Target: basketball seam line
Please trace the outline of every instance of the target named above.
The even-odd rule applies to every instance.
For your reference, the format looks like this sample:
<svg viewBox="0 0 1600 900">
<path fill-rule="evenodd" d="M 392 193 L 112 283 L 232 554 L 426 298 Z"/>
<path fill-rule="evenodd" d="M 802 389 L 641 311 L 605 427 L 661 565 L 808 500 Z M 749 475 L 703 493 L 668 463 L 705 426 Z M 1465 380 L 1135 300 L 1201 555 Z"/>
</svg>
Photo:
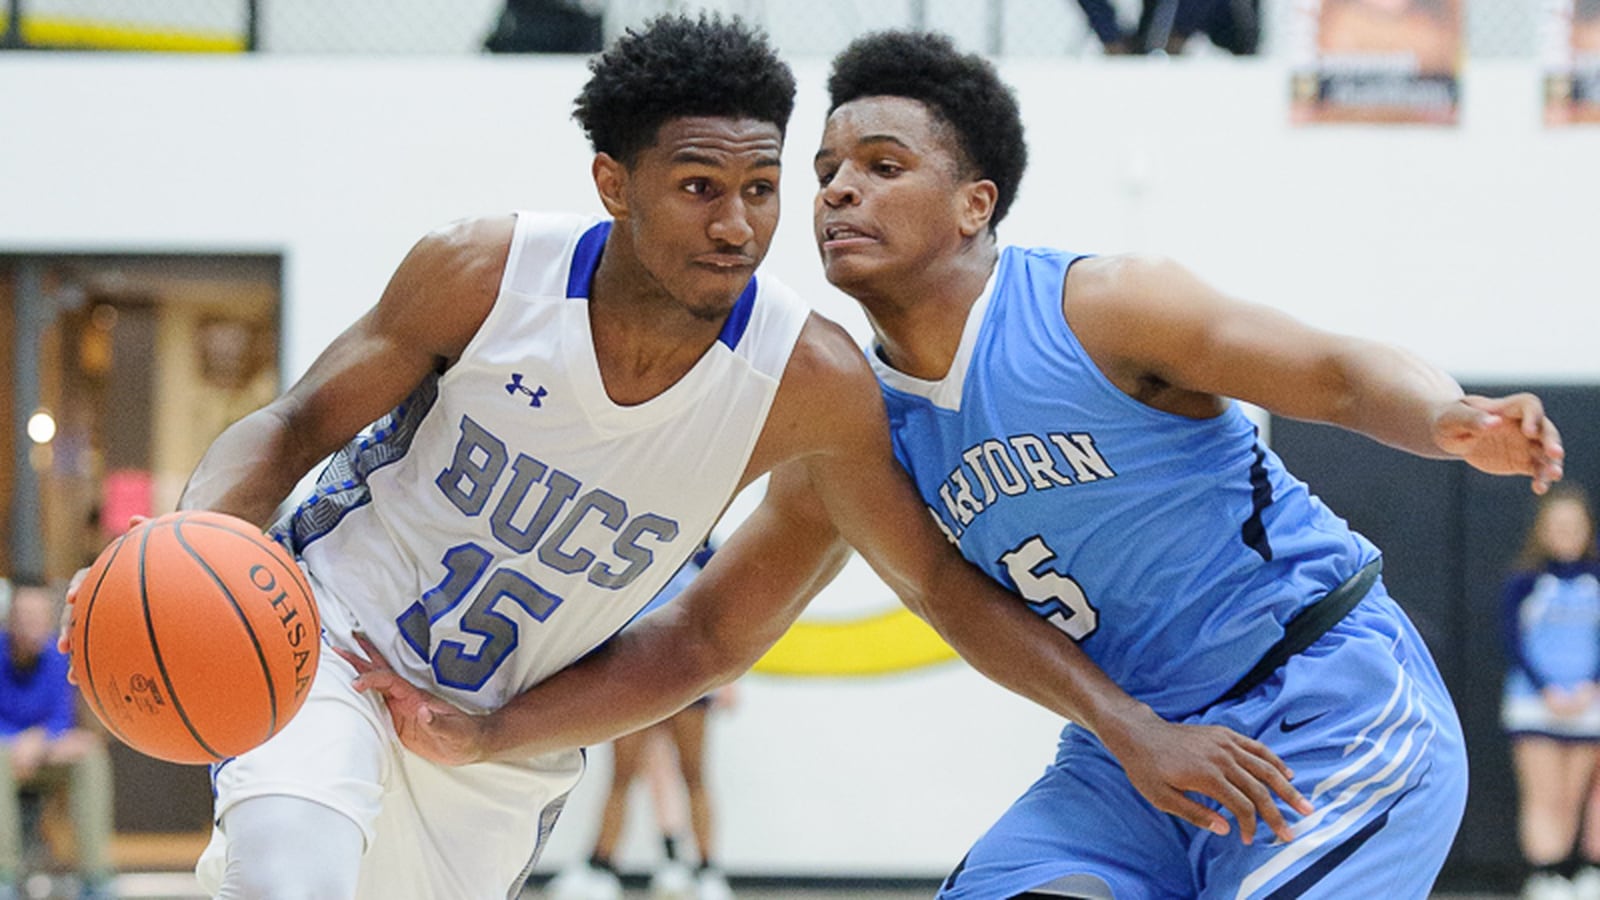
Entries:
<svg viewBox="0 0 1600 900">
<path fill-rule="evenodd" d="M 81 654 L 84 675 L 82 687 L 86 687 L 89 696 L 98 710 L 100 719 L 112 733 L 125 743 L 131 743 L 119 728 L 114 724 L 106 706 L 100 697 L 98 689 L 93 678 L 91 657 L 89 653 L 90 621 L 99 589 L 104 583 L 123 548 L 127 534 L 118 537 L 111 551 L 111 555 L 89 595 L 83 611 L 82 646 L 73 648 L 75 654 Z"/>
<path fill-rule="evenodd" d="M 150 610 L 145 572 L 145 552 L 149 539 L 148 527 L 141 536 L 139 559 L 139 573 L 140 595 L 146 627 L 146 633 L 156 664 L 175 710 L 196 743 L 216 760 L 225 758 L 206 742 L 189 718 L 174 689 L 156 638 Z M 180 519 L 171 524 L 176 537 Z"/>
<path fill-rule="evenodd" d="M 184 537 L 180 526 L 187 525 L 211 528 L 251 540 L 252 535 L 242 535 L 237 530 L 213 523 L 195 522 L 191 524 L 186 516 L 173 523 L 174 538 L 204 570 L 228 600 L 249 637 L 266 683 L 270 707 L 268 737 L 277 732 L 278 707 L 275 682 L 270 665 L 266 662 L 264 649 L 255 633 L 254 624 L 245 613 L 229 588 L 216 572 Z"/>
</svg>

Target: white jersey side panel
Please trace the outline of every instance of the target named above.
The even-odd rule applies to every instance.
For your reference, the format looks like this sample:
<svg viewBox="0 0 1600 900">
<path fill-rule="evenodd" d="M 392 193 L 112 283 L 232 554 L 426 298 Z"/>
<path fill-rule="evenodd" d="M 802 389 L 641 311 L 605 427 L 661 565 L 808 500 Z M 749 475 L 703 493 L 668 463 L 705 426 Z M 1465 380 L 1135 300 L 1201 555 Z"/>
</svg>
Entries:
<svg viewBox="0 0 1600 900">
<path fill-rule="evenodd" d="M 662 587 L 707 534 L 735 492 L 809 309 L 790 292 L 766 277 L 756 279 L 738 302 L 720 339 L 679 382 L 647 403 L 616 406 L 603 391 L 585 298 L 610 223 L 575 217 L 519 214 L 499 297 L 461 359 L 334 457 L 311 495 L 279 527 L 313 575 L 329 622 L 359 627 L 408 678 L 470 709 L 489 710 L 575 660 L 619 630 Z"/>
</svg>

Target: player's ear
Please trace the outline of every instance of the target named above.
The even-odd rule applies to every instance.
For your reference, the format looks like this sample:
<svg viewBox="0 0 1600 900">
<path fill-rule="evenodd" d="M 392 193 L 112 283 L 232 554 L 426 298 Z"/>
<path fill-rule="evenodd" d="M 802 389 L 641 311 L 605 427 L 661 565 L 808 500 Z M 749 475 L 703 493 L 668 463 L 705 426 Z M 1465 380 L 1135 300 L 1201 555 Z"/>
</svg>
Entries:
<svg viewBox="0 0 1600 900">
<path fill-rule="evenodd" d="M 596 154 L 592 166 L 592 174 L 600 200 L 612 218 L 624 218 L 627 213 L 626 189 L 628 174 L 626 166 L 605 152 Z"/>
<path fill-rule="evenodd" d="M 994 212 L 998 198 L 998 188 L 992 180 L 980 179 L 963 184 L 958 196 L 961 232 L 966 237 L 974 236 L 987 229 Z"/>
</svg>

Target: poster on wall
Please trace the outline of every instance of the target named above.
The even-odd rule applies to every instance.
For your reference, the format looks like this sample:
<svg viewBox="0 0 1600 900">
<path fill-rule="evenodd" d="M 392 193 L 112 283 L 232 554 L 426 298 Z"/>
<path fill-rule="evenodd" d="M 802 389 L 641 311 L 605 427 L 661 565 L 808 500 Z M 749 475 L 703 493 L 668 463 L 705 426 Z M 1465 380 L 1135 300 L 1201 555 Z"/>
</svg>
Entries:
<svg viewBox="0 0 1600 900">
<path fill-rule="evenodd" d="M 1565 125 L 1577 123 L 1600 123 L 1600 0 L 1542 0 L 1541 26 L 1545 83 L 1545 121 L 1547 125 Z"/>
<path fill-rule="evenodd" d="M 1459 73 L 1463 49 L 1462 0 L 1294 0 L 1291 51 L 1294 56 L 1292 115 L 1294 123 L 1410 123 L 1450 125 L 1457 123 L 1460 91 Z"/>
</svg>

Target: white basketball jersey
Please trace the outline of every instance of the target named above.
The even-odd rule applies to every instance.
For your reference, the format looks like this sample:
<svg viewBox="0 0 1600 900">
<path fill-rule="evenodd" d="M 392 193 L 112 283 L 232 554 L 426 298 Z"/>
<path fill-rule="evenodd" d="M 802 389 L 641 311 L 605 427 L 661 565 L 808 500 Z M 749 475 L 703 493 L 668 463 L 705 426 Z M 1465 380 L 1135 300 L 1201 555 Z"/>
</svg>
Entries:
<svg viewBox="0 0 1600 900">
<path fill-rule="evenodd" d="M 300 554 L 312 576 L 328 621 L 360 628 L 405 676 L 473 710 L 489 710 L 577 659 L 614 634 L 645 605 L 701 543 L 734 494 L 768 414 L 783 372 L 809 310 L 794 294 L 766 277 L 751 280 L 717 341 L 677 384 L 645 403 L 624 407 L 611 402 L 603 386 L 591 333 L 587 296 L 611 223 L 587 218 L 519 213 L 495 306 L 458 361 L 334 456 L 319 478 L 317 490 L 275 529 Z"/>
</svg>

